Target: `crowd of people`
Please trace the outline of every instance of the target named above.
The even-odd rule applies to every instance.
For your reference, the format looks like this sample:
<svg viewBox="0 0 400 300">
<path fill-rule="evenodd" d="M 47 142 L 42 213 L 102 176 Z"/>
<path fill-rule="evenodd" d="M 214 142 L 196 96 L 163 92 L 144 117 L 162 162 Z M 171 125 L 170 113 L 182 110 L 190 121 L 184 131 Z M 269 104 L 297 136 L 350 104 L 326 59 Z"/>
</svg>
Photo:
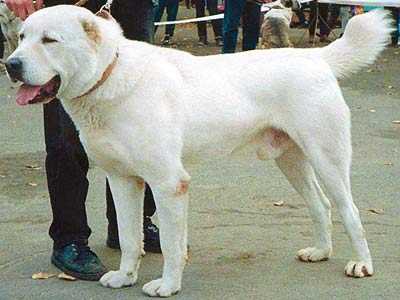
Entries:
<svg viewBox="0 0 400 300">
<path fill-rule="evenodd" d="M 84 149 L 79 140 L 79 133 L 58 100 L 44 105 L 44 119 L 46 154 L 46 170 L 49 194 L 53 217 L 49 232 L 53 242 L 53 250 L 51 262 L 66 273 L 81 279 L 97 280 L 106 272 L 106 268 L 88 245 L 91 230 L 88 224 L 85 205 L 89 183 L 87 177 L 89 162 Z M 120 23 L 126 38 L 153 43 L 155 29 L 154 22 L 160 21 L 165 10 L 168 22 L 176 20 L 179 8 L 179 0 L 160 0 L 155 2 L 151 0 L 114 0 L 111 9 L 112 16 Z M 261 18 L 260 3 L 256 1 L 236 0 L 225 0 L 224 7 L 225 19 L 212 21 L 215 43 L 222 48 L 222 53 L 232 53 L 236 51 L 240 21 L 242 19 L 243 36 L 242 51 L 255 49 L 258 42 Z M 146 251 L 161 253 L 158 229 L 152 222 L 150 218 L 156 211 L 151 188 L 146 185 L 144 217 L 144 246 Z M 105 179 L 108 227 L 106 244 L 112 248 L 119 248 L 117 219 L 109 185 Z M 35 7 L 32 0 L 5 0 L 6 4 L 15 14 L 23 19 L 32 12 L 40 8 L 41 1 L 36 1 Z M 321 17 L 329 21 L 320 23 L 320 37 L 322 41 L 328 37 L 330 28 L 334 27 L 338 14 L 338 6 L 331 6 L 330 18 L 327 18 L 330 6 L 319 4 Z M 222 9 L 218 0 L 191 0 L 186 2 L 186 8 L 195 8 L 197 17 L 203 17 L 206 9 L 212 16 Z M 310 25 L 310 35 L 314 35 L 315 27 L 315 13 L 316 3 L 310 5 L 311 11 L 308 22 L 302 10 L 297 11 L 299 18 L 299 25 L 306 27 Z M 208 45 L 207 28 L 206 22 L 197 22 L 200 45 Z M 175 25 L 166 25 L 162 45 L 169 45 L 174 34 Z M 88 0 L 85 6 L 95 13 L 104 4 L 105 0 Z M 46 6 L 61 4 L 74 4 L 77 0 L 43 0 Z M 393 14 L 398 13 L 398 9 L 393 9 Z M 395 35 L 393 43 L 397 43 Z"/>
<path fill-rule="evenodd" d="M 244 50 L 254 49 L 254 45 L 255 35 L 259 34 L 260 20 L 260 6 L 264 3 L 274 2 L 271 0 L 232 1 L 214 0 L 185 0 L 185 5 L 187 9 L 194 8 L 196 12 L 196 18 L 204 17 L 206 7 L 210 15 L 215 15 L 219 13 L 225 12 L 224 20 L 212 20 L 211 22 L 215 40 L 217 45 L 223 47 L 223 53 L 232 52 L 232 45 L 237 38 L 236 29 L 239 26 L 240 18 L 242 18 Z M 350 17 L 363 11 L 362 7 L 323 3 L 311 2 L 300 5 L 293 6 L 293 11 L 296 16 L 297 22 L 292 22 L 291 27 L 296 27 L 308 29 L 309 31 L 310 42 L 314 42 L 315 35 L 319 36 L 320 42 L 329 42 L 328 38 L 332 30 L 338 26 L 344 29 Z M 165 10 L 167 14 L 166 21 L 175 21 L 177 17 L 180 5 L 179 4 L 180 0 L 159 0 L 155 6 L 155 22 L 160 22 Z M 199 45 L 208 45 L 206 22 L 197 22 Z M 175 24 L 165 26 L 165 34 L 162 40 L 162 45 L 170 45 L 174 34 Z M 395 8 L 386 8 L 391 11 L 397 28 L 400 20 L 399 9 Z M 393 46 L 398 44 L 399 31 L 393 33 Z M 315 34 L 317 23 L 319 28 L 319 33 Z"/>
</svg>

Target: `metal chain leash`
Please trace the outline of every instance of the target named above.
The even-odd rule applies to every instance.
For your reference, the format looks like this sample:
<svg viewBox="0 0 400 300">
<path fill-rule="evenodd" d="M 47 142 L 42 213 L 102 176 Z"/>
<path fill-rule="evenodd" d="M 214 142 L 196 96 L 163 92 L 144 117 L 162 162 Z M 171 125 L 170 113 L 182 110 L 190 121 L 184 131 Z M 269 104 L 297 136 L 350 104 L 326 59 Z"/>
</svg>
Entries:
<svg viewBox="0 0 400 300">
<path fill-rule="evenodd" d="M 110 12 L 112 3 L 113 3 L 113 0 L 107 0 L 105 4 L 101 6 L 101 7 L 97 13 L 98 14 L 102 12 L 104 10 L 108 12 Z M 89 1 L 87 0 L 80 0 L 73 5 L 77 6 L 83 6 Z M 0 1 L 4 1 L 5 0 L 0 0 Z"/>
<path fill-rule="evenodd" d="M 105 4 L 102 6 L 98 12 L 99 13 L 100 13 L 104 10 L 106 10 L 108 12 L 112 11 L 111 10 L 111 6 L 113 2 L 113 0 L 107 0 Z"/>
</svg>

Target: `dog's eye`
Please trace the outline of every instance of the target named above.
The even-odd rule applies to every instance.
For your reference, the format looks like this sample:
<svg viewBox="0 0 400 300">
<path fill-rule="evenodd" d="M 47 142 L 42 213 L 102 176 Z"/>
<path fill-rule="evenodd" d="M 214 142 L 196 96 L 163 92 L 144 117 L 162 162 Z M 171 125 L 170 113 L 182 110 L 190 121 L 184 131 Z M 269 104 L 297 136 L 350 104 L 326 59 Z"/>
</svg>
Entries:
<svg viewBox="0 0 400 300">
<path fill-rule="evenodd" d="M 42 43 L 46 44 L 47 43 L 53 43 L 58 42 L 57 40 L 47 37 L 43 37 L 42 39 Z"/>
<path fill-rule="evenodd" d="M 25 37 L 24 34 L 21 33 L 19 36 L 20 41 L 22 41 L 24 38 Z"/>
</svg>

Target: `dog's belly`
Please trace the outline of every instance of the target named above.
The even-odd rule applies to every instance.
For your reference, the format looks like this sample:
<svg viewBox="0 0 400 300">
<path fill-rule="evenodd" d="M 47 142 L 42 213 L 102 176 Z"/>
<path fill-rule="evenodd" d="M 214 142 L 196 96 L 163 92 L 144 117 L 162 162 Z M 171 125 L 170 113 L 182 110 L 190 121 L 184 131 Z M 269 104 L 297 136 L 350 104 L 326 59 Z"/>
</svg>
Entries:
<svg viewBox="0 0 400 300">
<path fill-rule="evenodd" d="M 227 100 L 225 103 L 214 101 L 209 105 L 205 104 L 200 104 L 197 108 L 195 103 L 192 109 L 186 112 L 187 121 L 185 123 L 183 141 L 183 160 L 186 162 L 194 162 L 215 159 L 219 159 L 230 155 L 237 149 L 248 143 L 252 135 L 256 133 L 264 114 L 254 106 L 246 99 L 237 99 Z M 203 97 L 202 101 L 205 101 Z"/>
</svg>

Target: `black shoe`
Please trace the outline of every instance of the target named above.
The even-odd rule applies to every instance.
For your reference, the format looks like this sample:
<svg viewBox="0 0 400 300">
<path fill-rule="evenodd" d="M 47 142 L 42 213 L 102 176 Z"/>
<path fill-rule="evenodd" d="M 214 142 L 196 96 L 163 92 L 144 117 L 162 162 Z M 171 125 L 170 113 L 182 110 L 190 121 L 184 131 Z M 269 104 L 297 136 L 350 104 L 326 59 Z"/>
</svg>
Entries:
<svg viewBox="0 0 400 300">
<path fill-rule="evenodd" d="M 144 242 L 144 249 L 146 252 L 157 253 L 162 253 L 160 243 L 159 230 L 156 225 L 154 225 L 149 217 L 146 217 L 143 222 Z M 119 239 L 117 230 L 111 230 L 109 227 L 106 243 L 109 248 L 116 249 L 120 249 Z"/>
<path fill-rule="evenodd" d="M 84 280 L 93 281 L 98 281 L 107 271 L 105 267 L 97 256 L 88 246 L 72 243 L 67 245 L 60 249 L 54 249 L 52 254 L 51 261 L 54 265 L 65 273 L 76 278 Z"/>
</svg>

